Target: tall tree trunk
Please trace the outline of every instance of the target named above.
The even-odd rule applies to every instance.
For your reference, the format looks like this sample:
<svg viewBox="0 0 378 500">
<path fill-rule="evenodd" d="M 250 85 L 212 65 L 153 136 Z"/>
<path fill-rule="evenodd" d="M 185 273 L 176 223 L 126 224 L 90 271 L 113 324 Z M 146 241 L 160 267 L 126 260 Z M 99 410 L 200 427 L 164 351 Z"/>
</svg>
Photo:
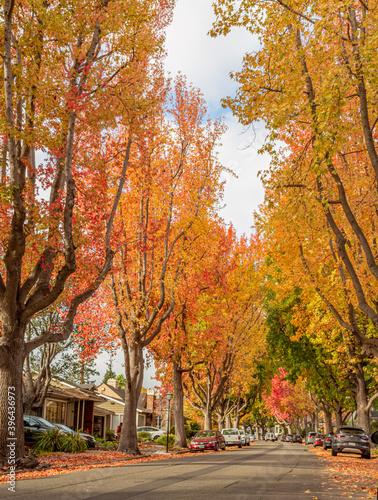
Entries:
<svg viewBox="0 0 378 500">
<path fill-rule="evenodd" d="M 174 359 L 173 363 L 174 379 L 174 410 L 175 432 L 175 446 L 182 448 L 187 448 L 187 443 L 185 430 L 184 411 L 184 399 L 182 379 L 182 372 L 179 367 L 176 361 Z"/>
<path fill-rule="evenodd" d="M 137 455 L 140 454 L 137 439 L 137 405 L 142 387 L 144 370 L 143 349 L 139 343 L 131 339 L 128 346 L 124 336 L 122 340 L 124 350 L 125 368 L 126 383 L 125 388 L 125 404 L 122 431 L 119 442 L 118 451 L 123 451 L 129 454 Z"/>
<path fill-rule="evenodd" d="M 226 428 L 232 428 L 233 426 L 231 416 L 230 414 L 227 414 L 226 419 Z"/>
<path fill-rule="evenodd" d="M 356 374 L 357 384 L 355 396 L 356 404 L 357 416 L 356 420 L 357 426 L 365 430 L 366 433 L 370 435 L 371 434 L 371 430 L 370 413 L 368 405 L 368 394 L 365 381 L 363 372 L 358 370 Z"/>
<path fill-rule="evenodd" d="M 9 460 L 23 457 L 25 452 L 24 441 L 23 418 L 22 376 L 24 357 L 24 347 L 23 336 L 24 332 L 20 335 L 13 335 L 11 342 L 4 341 L 5 335 L 0 339 L 0 448 L 1 452 L 0 459 L 0 465 L 5 466 L 14 465 Z"/>
<path fill-rule="evenodd" d="M 332 414 L 328 407 L 324 406 L 323 409 L 325 424 L 325 433 L 328 434 L 332 432 Z"/>
<path fill-rule="evenodd" d="M 208 406 L 207 407 L 203 409 L 204 421 L 204 430 L 211 430 L 212 428 L 212 413 L 211 409 L 208 404 Z"/>
</svg>

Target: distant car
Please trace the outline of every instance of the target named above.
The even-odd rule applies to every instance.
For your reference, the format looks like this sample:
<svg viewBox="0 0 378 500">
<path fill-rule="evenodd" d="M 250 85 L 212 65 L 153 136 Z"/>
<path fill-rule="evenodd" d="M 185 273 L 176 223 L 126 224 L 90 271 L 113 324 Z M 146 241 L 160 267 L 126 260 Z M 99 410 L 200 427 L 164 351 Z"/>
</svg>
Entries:
<svg viewBox="0 0 378 500">
<path fill-rule="evenodd" d="M 332 447 L 332 439 L 334 434 L 333 433 L 328 433 L 323 441 L 323 449 L 331 449 Z"/>
<path fill-rule="evenodd" d="M 293 438 L 293 443 L 302 443 L 302 437 L 299 435 L 294 435 Z"/>
<path fill-rule="evenodd" d="M 250 446 L 250 439 L 248 434 L 246 434 L 244 430 L 239 430 L 239 431 L 241 434 L 242 440 L 242 444 L 245 446 Z"/>
<path fill-rule="evenodd" d="M 255 435 L 253 434 L 248 434 L 249 436 L 250 443 L 253 442 L 255 442 Z"/>
<path fill-rule="evenodd" d="M 87 443 L 89 449 L 90 448 L 94 448 L 96 442 L 93 436 L 89 434 L 83 433 L 79 433 L 80 437 Z M 54 424 L 55 427 L 57 427 L 66 433 L 73 434 L 76 432 L 67 426 L 62 424 Z"/>
<path fill-rule="evenodd" d="M 323 442 L 326 436 L 324 435 L 326 434 L 317 433 L 315 437 L 314 438 L 313 446 L 315 447 L 319 446 L 323 446 Z"/>
<path fill-rule="evenodd" d="M 226 450 L 226 444 L 224 436 L 217 430 L 204 430 L 196 433 L 192 439 L 190 445 L 190 452 L 199 451 L 212 450 L 219 451 L 219 449 Z"/>
<path fill-rule="evenodd" d="M 155 440 L 162 436 L 166 435 L 166 431 L 159 429 L 155 427 L 148 426 L 144 426 L 142 427 L 138 427 L 137 429 L 137 433 L 142 432 L 148 432 L 150 435 L 152 440 Z"/>
<path fill-rule="evenodd" d="M 284 433 L 281 437 L 280 441 L 282 442 L 286 442 L 286 436 Z"/>
<path fill-rule="evenodd" d="M 309 432 L 305 439 L 305 445 L 308 445 L 313 444 L 315 436 L 316 436 L 317 432 Z"/>
<path fill-rule="evenodd" d="M 275 435 L 273 434 L 275 433 L 269 432 L 265 434 L 265 441 L 273 441 L 273 443 L 276 439 Z"/>
<path fill-rule="evenodd" d="M 286 442 L 293 442 L 293 436 L 291 434 L 287 434 L 289 435 L 286 435 Z"/>
<path fill-rule="evenodd" d="M 31 446 L 35 444 L 37 440 L 40 435 L 48 430 L 52 430 L 56 428 L 55 425 L 40 417 L 29 415 L 23 415 L 24 431 L 24 438 L 26 446 Z"/>
<path fill-rule="evenodd" d="M 231 446 L 235 445 L 241 448 L 243 444 L 242 437 L 240 432 L 239 429 L 231 428 L 233 429 L 223 429 L 222 432 L 221 432 L 225 440 L 225 442 L 227 446 Z"/>
<path fill-rule="evenodd" d="M 363 459 L 371 459 L 370 442 L 369 437 L 362 428 L 350 427 L 340 427 L 335 433 L 333 437 L 331 450 L 332 452 L 332 456 L 337 456 L 337 454 L 345 452 L 350 453 L 359 453 Z"/>
</svg>

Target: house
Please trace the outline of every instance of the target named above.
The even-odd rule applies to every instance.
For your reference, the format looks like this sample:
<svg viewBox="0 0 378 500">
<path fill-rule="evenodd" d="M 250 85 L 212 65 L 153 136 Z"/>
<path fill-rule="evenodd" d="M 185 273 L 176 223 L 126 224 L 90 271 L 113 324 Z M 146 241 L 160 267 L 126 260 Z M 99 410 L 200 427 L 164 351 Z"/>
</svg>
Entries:
<svg viewBox="0 0 378 500">
<path fill-rule="evenodd" d="M 90 434 L 96 433 L 102 437 L 106 436 L 106 430 L 110 429 L 110 423 L 113 412 L 97 406 L 105 400 L 97 393 L 95 384 L 79 384 L 62 379 L 59 377 L 52 377 L 47 394 L 42 406 L 35 412 L 40 416 L 53 423 L 58 423 L 66 425 L 71 428 L 77 430 L 81 429 Z"/>
<path fill-rule="evenodd" d="M 142 393 L 139 398 L 137 406 L 137 413 L 136 417 L 137 427 L 149 426 L 165 428 L 167 415 L 167 401 L 165 397 L 161 397 L 159 392 L 149 387 L 146 393 Z M 97 407 L 106 410 L 112 411 L 113 415 L 111 416 L 110 429 L 116 430 L 119 424 L 123 421 L 125 402 L 124 389 L 120 388 L 117 380 L 113 379 L 109 379 L 106 383 L 102 383 L 97 389 L 97 393 L 107 401 L 96 404 Z M 171 422 L 172 416 L 173 412 L 171 412 Z"/>
</svg>

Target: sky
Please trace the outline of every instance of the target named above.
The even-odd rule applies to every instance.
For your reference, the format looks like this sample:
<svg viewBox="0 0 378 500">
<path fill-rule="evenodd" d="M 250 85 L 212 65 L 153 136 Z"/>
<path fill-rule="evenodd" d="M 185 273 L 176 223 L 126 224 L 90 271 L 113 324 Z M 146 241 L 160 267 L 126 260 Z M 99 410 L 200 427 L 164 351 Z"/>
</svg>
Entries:
<svg viewBox="0 0 378 500">
<path fill-rule="evenodd" d="M 235 95 L 237 87 L 228 74 L 241 68 L 244 54 L 258 48 L 257 40 L 243 28 L 235 29 L 226 37 L 212 38 L 206 33 L 211 29 L 214 18 L 212 7 L 212 0 L 177 0 L 173 21 L 167 31 L 166 47 L 167 55 L 165 64 L 167 72 L 174 77 L 180 72 L 186 75 L 188 81 L 201 90 L 207 102 L 210 116 L 215 119 L 223 116 L 228 129 L 224 136 L 219 153 L 219 158 L 224 166 L 232 169 L 237 177 L 225 174 L 226 185 L 221 215 L 227 223 L 232 222 L 238 234 L 250 234 L 253 221 L 253 213 L 263 200 L 264 193 L 261 183 L 257 176 L 258 171 L 266 169 L 269 164 L 269 156 L 257 154 L 265 139 L 264 127 L 245 130 L 227 109 L 222 108 L 221 103 L 222 98 Z M 151 387 L 156 385 L 153 366 L 146 370 L 143 387 Z M 106 369 L 105 363 L 109 361 L 109 355 L 103 354 L 98 359 L 97 365 L 101 375 L 97 381 L 101 381 Z M 120 352 L 113 360 L 113 368 L 116 373 L 123 373 L 123 356 Z"/>
</svg>

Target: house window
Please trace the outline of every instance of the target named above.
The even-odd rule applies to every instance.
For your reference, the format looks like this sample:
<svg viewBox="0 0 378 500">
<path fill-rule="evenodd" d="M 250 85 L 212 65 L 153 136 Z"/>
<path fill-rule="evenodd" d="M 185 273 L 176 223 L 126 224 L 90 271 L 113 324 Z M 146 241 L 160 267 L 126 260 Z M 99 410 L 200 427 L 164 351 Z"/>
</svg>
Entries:
<svg viewBox="0 0 378 500">
<path fill-rule="evenodd" d="M 46 420 L 53 423 L 57 423 L 64 424 L 65 422 L 66 408 L 66 404 L 65 402 L 53 401 L 50 400 L 46 402 Z"/>
<path fill-rule="evenodd" d="M 157 426 L 160 430 L 162 423 L 162 416 L 156 416 L 156 428 Z"/>
</svg>

